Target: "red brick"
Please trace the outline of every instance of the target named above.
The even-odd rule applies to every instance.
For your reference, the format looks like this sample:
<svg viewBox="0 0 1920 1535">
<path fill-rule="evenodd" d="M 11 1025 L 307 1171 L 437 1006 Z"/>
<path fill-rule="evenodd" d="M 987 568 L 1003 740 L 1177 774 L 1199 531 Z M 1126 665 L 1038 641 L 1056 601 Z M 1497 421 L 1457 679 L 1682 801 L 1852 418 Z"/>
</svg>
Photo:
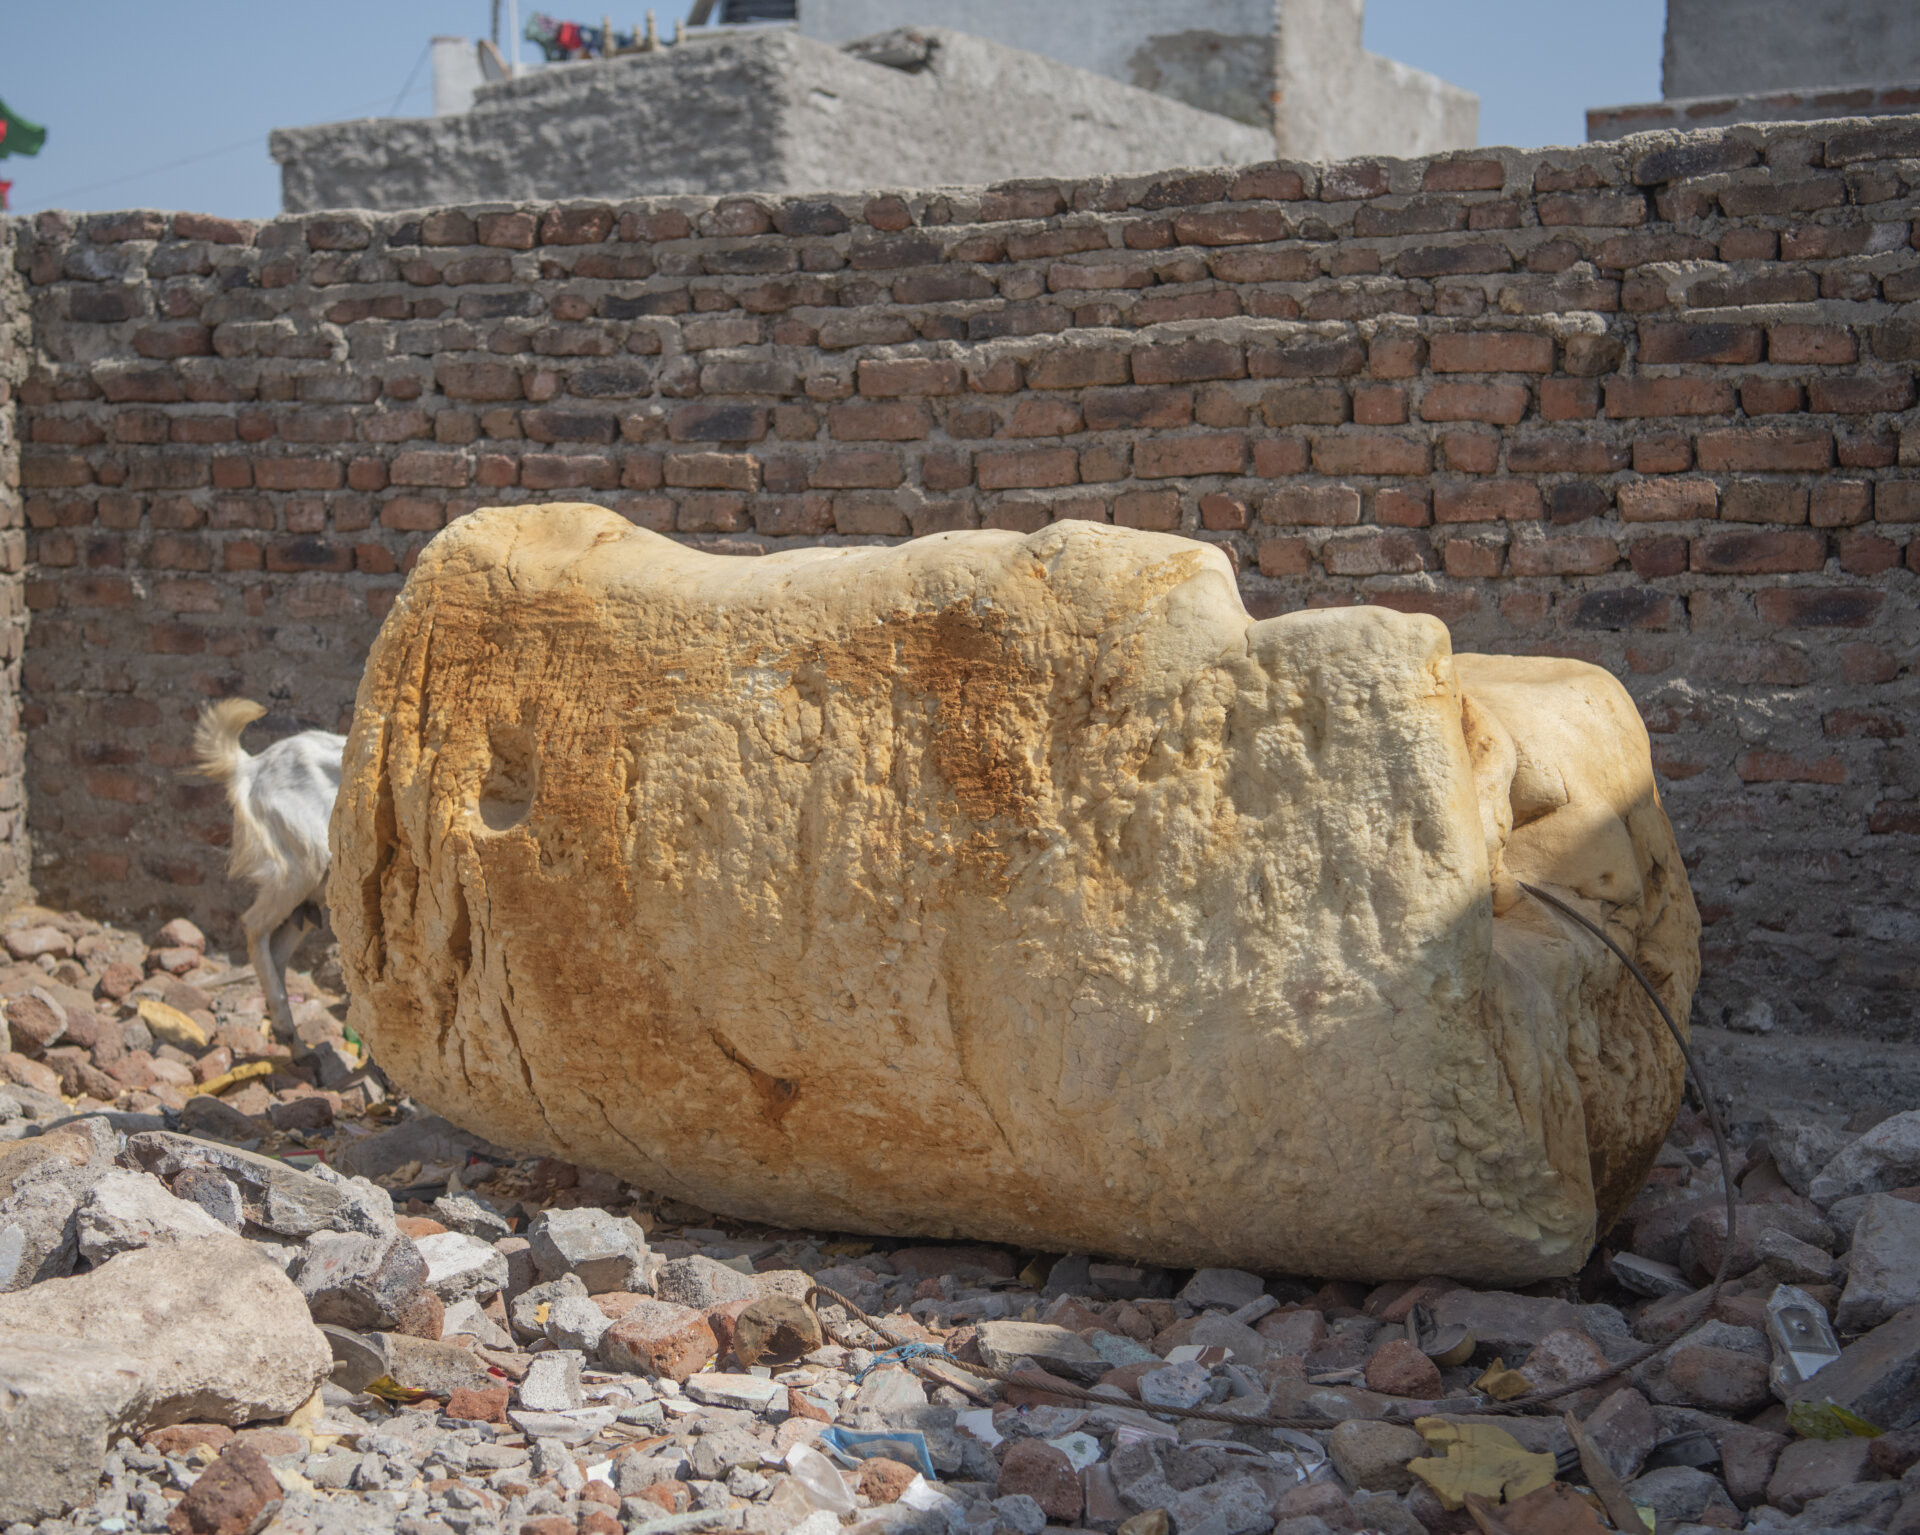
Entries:
<svg viewBox="0 0 1920 1535">
<path fill-rule="evenodd" d="M 1061 447 L 979 453 L 976 470 L 979 487 L 985 490 L 1036 488 L 1070 485 L 1078 481 L 1077 454 L 1073 448 Z"/>
<path fill-rule="evenodd" d="M 1424 170 L 1422 183 L 1423 190 L 1438 192 L 1499 191 L 1505 186 L 1505 169 L 1499 160 L 1460 158 L 1431 161 Z"/>
<path fill-rule="evenodd" d="M 1614 539 L 1604 535 L 1580 535 L 1555 538 L 1515 540 L 1508 552 L 1512 573 L 1517 576 L 1557 576 L 1602 574 L 1612 570 L 1619 558 L 1619 549 Z"/>
<path fill-rule="evenodd" d="M 1485 542 L 1472 538 L 1455 538 L 1447 541 L 1442 548 L 1443 565 L 1447 575 L 1467 579 L 1491 579 L 1499 576 L 1503 567 L 1504 548 L 1501 544 Z"/>
<path fill-rule="evenodd" d="M 1698 573 L 1731 574 L 1761 574 L 1818 571 L 1824 566 L 1826 555 L 1826 536 L 1811 529 L 1774 532 L 1718 532 L 1693 540 L 1689 568 Z"/>
<path fill-rule="evenodd" d="M 1749 417 L 1794 413 L 1804 409 L 1805 397 L 1800 384 L 1796 381 L 1774 378 L 1749 378 L 1742 381 L 1739 390 L 1742 411 Z"/>
<path fill-rule="evenodd" d="M 1197 475 L 1225 474 L 1236 475 L 1243 471 L 1246 453 L 1246 439 L 1238 434 L 1142 439 L 1134 448 L 1134 473 L 1137 478 L 1150 479 Z"/>
<path fill-rule="evenodd" d="M 1080 432 L 1084 427 L 1080 408 L 1070 400 L 1056 397 L 1030 397 L 1020 401 L 998 435 L 1011 438 L 1064 436 Z"/>
<path fill-rule="evenodd" d="M 1384 526 L 1419 527 L 1430 525 L 1432 521 L 1430 495 L 1424 487 L 1384 487 L 1373 494 L 1373 522 Z"/>
<path fill-rule="evenodd" d="M 1299 385 L 1267 390 L 1262 398 L 1262 412 L 1267 424 L 1275 427 L 1293 425 L 1341 425 L 1348 419 L 1348 399 L 1344 388 L 1337 384 Z"/>
<path fill-rule="evenodd" d="M 1368 347 L 1368 371 L 1374 378 L 1411 378 L 1417 376 L 1425 364 L 1428 343 L 1420 335 L 1390 332 L 1375 336 Z"/>
<path fill-rule="evenodd" d="M 1313 465 L 1319 473 L 1337 476 L 1356 475 L 1420 475 L 1428 472 L 1430 455 L 1428 443 L 1388 434 L 1321 436 L 1313 446 Z"/>
<path fill-rule="evenodd" d="M 1759 326 L 1745 325 L 1647 321 L 1640 326 L 1639 361 L 1643 364 L 1725 363 L 1730 364 L 1750 364 L 1761 360 L 1763 333 Z"/>
<path fill-rule="evenodd" d="M 1641 587 L 1615 587 L 1583 593 L 1572 602 L 1567 618 L 1573 627 L 1585 629 L 1638 630 L 1667 628 L 1674 625 L 1681 615 L 1680 604 L 1670 595 Z"/>
<path fill-rule="evenodd" d="M 1259 515 L 1265 521 L 1285 526 L 1305 525 L 1354 526 L 1360 521 L 1361 497 L 1358 490 L 1344 485 L 1302 485 L 1282 488 L 1262 502 Z"/>
<path fill-rule="evenodd" d="M 1680 434 L 1635 435 L 1633 442 L 1633 468 L 1636 473 L 1652 475 L 1681 473 L 1693 466 L 1693 450 L 1691 441 Z"/>
<path fill-rule="evenodd" d="M 1193 417 L 1193 396 L 1191 390 L 1182 388 L 1121 388 L 1117 389 L 1092 389 L 1082 396 L 1081 405 L 1087 429 L 1092 431 L 1169 429 L 1187 425 Z"/>
<path fill-rule="evenodd" d="M 1736 404 L 1733 385 L 1727 381 L 1686 377 L 1664 378 L 1640 377 L 1608 379 L 1605 383 L 1605 405 L 1608 418 L 1627 419 L 1681 415 L 1733 414 Z"/>
<path fill-rule="evenodd" d="M 1227 246 L 1270 243 L 1288 239 L 1290 231 L 1284 211 L 1278 207 L 1257 206 L 1203 212 L 1191 211 L 1178 214 L 1174 221 L 1175 238 L 1182 245 Z"/>
<path fill-rule="evenodd" d="M 1430 342 L 1431 366 L 1435 372 L 1551 372 L 1554 364 L 1554 344 L 1551 337 L 1515 331 L 1441 333 L 1432 337 Z"/>
<path fill-rule="evenodd" d="M 1756 594 L 1756 607 L 1761 618 L 1769 623 L 1786 627 L 1855 628 L 1868 627 L 1885 602 L 1885 592 L 1866 588 L 1819 588 L 1793 587 L 1767 589 Z M 1891 680 L 1891 674 L 1883 675 L 1876 665 L 1859 666 L 1860 657 L 1843 656 L 1843 672 L 1848 682 L 1873 682 Z M 1874 647 L 1856 646 L 1848 649 L 1865 653 Z"/>
<path fill-rule="evenodd" d="M 1627 469 L 1631 451 L 1624 445 L 1584 437 L 1530 436 L 1512 439 L 1508 444 L 1507 459 L 1509 468 L 1516 473 L 1563 473 L 1604 474 Z"/>
<path fill-rule="evenodd" d="M 1129 354 L 1123 350 L 1086 346 L 1063 346 L 1049 349 L 1027 367 L 1027 384 L 1033 389 L 1064 389 L 1103 385 L 1121 385 L 1130 381 Z"/>
<path fill-rule="evenodd" d="M 1809 521 L 1816 527 L 1848 527 L 1870 520 L 1872 504 L 1872 487 L 1867 482 L 1823 479 L 1812 487 Z"/>
<path fill-rule="evenodd" d="M 1839 560 L 1842 570 L 1851 575 L 1869 577 L 1897 567 L 1901 562 L 1901 549 L 1897 544 L 1875 533 L 1863 530 L 1848 530 L 1840 533 L 1837 540 Z"/>
<path fill-rule="evenodd" d="M 744 496 L 720 492 L 694 492 L 686 495 L 679 502 L 676 512 L 675 528 L 681 532 L 729 533 L 743 531 L 751 525 Z"/>
<path fill-rule="evenodd" d="M 1321 175 L 1320 200 L 1325 202 L 1367 199 L 1385 194 L 1388 190 L 1388 178 L 1384 168 L 1376 164 L 1361 162 L 1346 162 L 1324 166 Z"/>
<path fill-rule="evenodd" d="M 1197 340 L 1172 344 L 1139 348 L 1132 355 L 1132 378 L 1137 384 L 1171 384 L 1246 377 L 1246 365 L 1243 351 L 1236 342 Z"/>
<path fill-rule="evenodd" d="M 664 459 L 664 480 L 669 487 L 747 491 L 758 489 L 758 464 L 749 454 L 714 452 L 683 452 L 670 455 Z"/>
<path fill-rule="evenodd" d="M 1173 491 L 1130 491 L 1115 497 L 1112 518 L 1115 525 L 1158 531 L 1174 531 L 1180 525 L 1180 502 L 1178 493 Z"/>
<path fill-rule="evenodd" d="M 1880 685 L 1895 680 L 1900 670 L 1899 662 L 1891 653 L 1877 645 L 1856 643 L 1842 646 L 1840 652 L 1841 657 L 1842 679 L 1850 685 Z"/>
<path fill-rule="evenodd" d="M 1463 431 L 1447 433 L 1441 440 L 1442 457 L 1447 468 L 1463 473 L 1490 474 L 1498 467 L 1501 437 L 1496 433 Z"/>
<path fill-rule="evenodd" d="M 1876 521 L 1888 524 L 1920 522 L 1920 479 L 1881 480 L 1874 489 L 1874 512 Z"/>
<path fill-rule="evenodd" d="M 270 542 L 265 551 L 266 569 L 278 572 L 324 572 L 343 573 L 354 568 L 351 546 L 315 537 L 280 538 Z"/>
<path fill-rule="evenodd" d="M 1261 574 L 1270 577 L 1305 574 L 1312 568 L 1311 552 L 1305 539 L 1296 537 L 1265 539 L 1259 545 L 1257 559 Z"/>
<path fill-rule="evenodd" d="M 1211 531 L 1234 531 L 1246 529 L 1249 525 L 1249 508 L 1243 499 L 1222 493 L 1211 493 L 1199 499 L 1202 527 Z"/>
<path fill-rule="evenodd" d="M 1898 801 L 1884 801 L 1875 806 L 1869 820 L 1869 831 L 1876 835 L 1920 833 L 1920 804 Z"/>
<path fill-rule="evenodd" d="M 834 439 L 856 441 L 902 441 L 924 439 L 931 431 L 932 419 L 927 406 L 916 402 L 851 400 L 831 407 L 829 411 L 829 432 Z"/>
<path fill-rule="evenodd" d="M 1407 400 L 1404 388 L 1391 385 L 1359 385 L 1354 389 L 1352 397 L 1353 420 L 1361 425 L 1385 425 L 1404 424 L 1407 419 Z"/>
<path fill-rule="evenodd" d="M 890 450 L 840 450 L 826 453 L 811 470 L 810 483 L 814 488 L 895 488 L 903 482 L 905 476 L 900 454 Z"/>
<path fill-rule="evenodd" d="M 415 450 L 397 455 L 392 461 L 389 472 L 392 484 L 406 486 L 462 487 L 469 483 L 471 476 L 471 465 L 467 454 L 455 451 Z"/>
<path fill-rule="evenodd" d="M 344 481 L 343 466 L 339 461 L 330 459 L 284 458 L 263 458 L 253 461 L 253 482 L 261 489 L 278 491 L 339 489 Z"/>
<path fill-rule="evenodd" d="M 1554 378 L 1542 379 L 1540 386 L 1540 412 L 1543 419 L 1550 421 L 1585 419 L 1595 416 L 1600 409 L 1600 390 L 1596 380 L 1587 378 Z"/>
<path fill-rule="evenodd" d="M 849 536 L 877 536 L 908 537 L 913 531 L 903 510 L 892 497 L 868 495 L 842 496 L 833 499 L 833 524 L 835 532 Z M 708 1312 L 710 1323 L 720 1320 L 713 1312 Z"/>
<path fill-rule="evenodd" d="M 1725 521 L 1788 524 L 1807 523 L 1808 491 L 1805 486 L 1776 481 L 1736 480 L 1722 492 L 1720 517 Z"/>
<path fill-rule="evenodd" d="M 1797 471 L 1824 470 L 1832 464 L 1834 448 L 1832 435 L 1825 431 L 1797 428 L 1751 428 L 1700 433 L 1696 440 L 1696 452 L 1701 469 L 1709 471 Z"/>
<path fill-rule="evenodd" d="M 1431 568 L 1434 563 L 1431 547 L 1425 535 L 1416 532 L 1362 529 L 1329 537 L 1321 551 L 1322 564 L 1329 574 L 1354 576 L 1418 573 Z"/>
<path fill-rule="evenodd" d="M 1873 710 L 1840 709 L 1827 712 L 1823 717 L 1823 734 L 1832 739 L 1902 739 L 1907 733 L 1904 723 L 1892 713 Z"/>
<path fill-rule="evenodd" d="M 874 397 L 939 396 L 959 394 L 963 386 L 962 370 L 957 362 L 943 359 L 899 359 L 887 360 L 865 359 L 858 364 L 858 381 L 861 394 Z"/>
<path fill-rule="evenodd" d="M 1527 386 L 1516 384 L 1445 382 L 1428 385 L 1420 403 L 1420 417 L 1428 421 L 1474 420 L 1513 425 L 1524 418 L 1529 398 Z"/>
<path fill-rule="evenodd" d="M 1712 518 L 1717 514 L 1718 492 L 1713 482 L 1699 479 L 1682 480 L 1654 480 L 1619 486 L 1616 496 L 1622 521 L 1630 522 L 1673 521 Z"/>
<path fill-rule="evenodd" d="M 1253 467 L 1252 471 L 1255 476 L 1271 479 L 1305 473 L 1308 467 L 1308 444 L 1299 437 L 1284 436 L 1271 438 L 1255 438 L 1252 445 Z"/>
<path fill-rule="evenodd" d="M 614 457 L 598 454 L 525 454 L 520 461 L 520 482 L 528 489 L 586 488 L 612 489 L 617 487 L 621 466 Z"/>
<path fill-rule="evenodd" d="M 1809 407 L 1813 412 L 1858 415 L 1903 411 L 1914 405 L 1916 384 L 1910 373 L 1888 375 L 1870 375 L 1822 376 L 1811 379 L 1808 384 Z"/>
<path fill-rule="evenodd" d="M 1635 539 L 1629 547 L 1628 558 L 1633 570 L 1643 579 L 1649 580 L 1683 574 L 1688 569 L 1689 551 L 1688 539 L 1678 536 L 1664 535 Z"/>
<path fill-rule="evenodd" d="M 1538 520 L 1544 515 L 1540 490 L 1530 480 L 1502 479 L 1484 482 L 1437 484 L 1434 495 L 1434 517 L 1438 524 L 1502 520 Z"/>
<path fill-rule="evenodd" d="M 445 523 L 445 507 L 440 501 L 419 497 L 395 497 L 381 506 L 380 521 L 382 527 L 396 531 L 436 531 Z"/>
<path fill-rule="evenodd" d="M 1743 783 L 1789 782 L 1839 784 L 1846 782 L 1845 766 L 1838 756 L 1810 759 L 1779 751 L 1754 750 L 1739 754 L 1734 765 Z"/>
<path fill-rule="evenodd" d="M 519 372 L 509 365 L 496 362 L 439 363 L 435 370 L 435 381 L 441 392 L 451 399 L 481 401 L 509 400 L 522 398 L 522 387 Z"/>
<path fill-rule="evenodd" d="M 1768 331 L 1768 356 L 1772 362 L 1786 364 L 1846 365 L 1857 361 L 1858 343 L 1851 330 L 1844 326 L 1788 325 L 1771 326 Z"/>
<path fill-rule="evenodd" d="M 1235 201 L 1273 200 L 1298 201 L 1306 196 L 1303 178 L 1296 172 L 1280 165 L 1258 165 L 1240 172 L 1233 183 L 1228 196 Z"/>
</svg>

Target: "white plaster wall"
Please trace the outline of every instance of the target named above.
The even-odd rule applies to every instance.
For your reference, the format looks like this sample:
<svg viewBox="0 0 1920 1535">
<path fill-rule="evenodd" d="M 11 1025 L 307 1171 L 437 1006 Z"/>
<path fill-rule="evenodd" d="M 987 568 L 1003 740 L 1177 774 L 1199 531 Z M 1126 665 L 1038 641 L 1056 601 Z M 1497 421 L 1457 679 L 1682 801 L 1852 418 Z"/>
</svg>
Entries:
<svg viewBox="0 0 1920 1535">
<path fill-rule="evenodd" d="M 1667 99 L 1838 85 L 1896 83 L 1920 79 L 1920 0 L 1668 0 L 1662 91 Z"/>
</svg>

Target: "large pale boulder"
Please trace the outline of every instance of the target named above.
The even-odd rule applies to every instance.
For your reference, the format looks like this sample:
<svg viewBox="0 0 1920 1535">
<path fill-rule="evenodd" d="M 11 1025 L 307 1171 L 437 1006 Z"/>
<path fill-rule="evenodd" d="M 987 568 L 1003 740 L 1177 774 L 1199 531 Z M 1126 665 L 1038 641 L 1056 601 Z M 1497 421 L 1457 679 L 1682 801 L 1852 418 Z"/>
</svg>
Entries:
<svg viewBox="0 0 1920 1535">
<path fill-rule="evenodd" d="M 945 533 L 893 548 L 812 548 L 753 560 L 706 556 L 590 506 L 490 510 L 463 518 L 427 547 L 376 642 L 360 692 L 335 819 L 331 901 L 359 1028 L 393 1077 L 438 1111 L 499 1141 L 544 1149 L 709 1208 L 790 1225 L 989 1239 L 1195 1265 L 1382 1278 L 1433 1273 L 1513 1283 L 1572 1271 L 1642 1178 L 1679 1100 L 1679 1055 L 1617 961 L 1514 884 L 1539 881 L 1605 923 L 1684 1019 L 1697 972 L 1697 918 L 1631 701 L 1606 673 L 1572 661 L 1453 656 L 1442 624 L 1369 605 L 1251 621 L 1221 552 L 1183 539 L 1067 521 L 1039 533 Z"/>
</svg>

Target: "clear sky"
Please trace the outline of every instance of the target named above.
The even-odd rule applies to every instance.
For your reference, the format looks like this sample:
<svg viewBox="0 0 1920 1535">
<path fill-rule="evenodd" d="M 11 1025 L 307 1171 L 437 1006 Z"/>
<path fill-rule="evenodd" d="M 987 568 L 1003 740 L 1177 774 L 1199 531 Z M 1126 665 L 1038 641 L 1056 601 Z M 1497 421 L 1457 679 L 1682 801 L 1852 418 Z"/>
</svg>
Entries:
<svg viewBox="0 0 1920 1535">
<path fill-rule="evenodd" d="M 425 47 L 432 34 L 486 35 L 490 0 L 330 0 L 324 5 L 293 5 L 284 0 L 192 0 L 182 5 L 145 0 L 61 0 L 56 5 L 0 0 L 0 101 L 50 132 L 39 157 L 0 159 L 0 178 L 13 180 L 13 210 L 156 207 L 260 218 L 278 212 L 278 170 L 265 151 L 269 129 L 370 115 L 426 115 L 432 110 Z M 1480 93 L 1482 143 L 1533 146 L 1581 142 L 1586 107 L 1658 100 L 1664 4 L 1658 0 L 1368 0 L 1366 45 Z M 538 8 L 597 22 L 608 0 L 593 0 L 576 16 L 565 0 L 523 0 L 522 15 Z M 663 33 L 687 0 L 655 0 Z M 640 0 L 625 0 L 615 25 L 628 26 L 645 12 Z"/>
</svg>

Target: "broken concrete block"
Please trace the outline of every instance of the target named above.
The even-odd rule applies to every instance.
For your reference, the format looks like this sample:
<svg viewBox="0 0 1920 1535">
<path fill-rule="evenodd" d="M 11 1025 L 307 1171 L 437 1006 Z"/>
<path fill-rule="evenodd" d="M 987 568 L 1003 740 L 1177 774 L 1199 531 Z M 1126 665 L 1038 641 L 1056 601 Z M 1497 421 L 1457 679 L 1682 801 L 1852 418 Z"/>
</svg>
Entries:
<svg viewBox="0 0 1920 1535">
<path fill-rule="evenodd" d="M 661 1299 L 702 1310 L 731 1301 L 751 1301 L 759 1298 L 760 1288 L 753 1279 L 726 1265 L 707 1257 L 696 1255 L 667 1262 L 654 1278 L 653 1293 Z"/>
<path fill-rule="evenodd" d="M 1881 1192 L 1920 1183 L 1920 1110 L 1893 1115 L 1845 1146 L 1811 1182 L 1808 1196 L 1824 1207 L 1846 1196 Z"/>
<path fill-rule="evenodd" d="M 1350 1486 L 1363 1491 L 1404 1492 L 1413 1487 L 1414 1477 L 1405 1469 L 1408 1462 L 1427 1453 L 1424 1440 L 1412 1429 L 1402 1425 L 1354 1420 L 1337 1425 L 1328 1437 L 1327 1448 L 1337 1470 Z"/>
<path fill-rule="evenodd" d="M 295 1279 L 315 1321 L 361 1330 L 384 1330 L 398 1327 L 418 1298 L 428 1278 L 428 1266 L 413 1241 L 398 1233 L 381 1238 L 361 1233 L 320 1232 L 307 1239 Z"/>
<path fill-rule="evenodd" d="M 1455 656 L 1438 620 L 1363 605 L 1251 620 L 1221 551 L 1183 538 L 1080 522 L 731 561 L 681 546 L 596 507 L 486 509 L 452 523 L 421 555 L 370 656 L 344 765 L 331 905 L 359 1030 L 392 1078 L 444 1112 L 718 1210 L 781 1224 L 940 1234 L 1250 1271 L 1522 1281 L 1572 1272 L 1637 1189 L 1669 1125 L 1683 1079 L 1678 1052 L 1631 977 L 1601 945 L 1519 891 L 1516 879 L 1551 885 L 1605 917 L 1684 1020 L 1697 970 L 1697 919 L 1632 700 L 1605 671 L 1564 659 Z M 1392 1103 L 1395 1155 L 1357 1166 L 1344 1149 Z M 474 701 L 460 712 L 418 708 L 420 687 Z M 619 988 L 579 986 L 582 967 L 626 978 Z"/>
<path fill-rule="evenodd" d="M 579 1277 L 589 1293 L 647 1290 L 647 1246 L 643 1230 L 631 1218 L 617 1217 L 597 1208 L 548 1210 L 536 1218 L 527 1230 L 534 1263 L 542 1281 L 551 1281 L 568 1273 Z"/>
<path fill-rule="evenodd" d="M 56 1514 L 97 1490 L 101 1459 L 116 1436 L 191 1418 L 235 1424 L 288 1415 L 308 1399 L 333 1367 L 331 1352 L 294 1285 L 250 1243 L 225 1234 L 129 1250 L 82 1276 L 48 1281 L 0 1300 L 0 1521 L 29 1521 Z"/>
<path fill-rule="evenodd" d="M 196 1204 L 175 1197 L 155 1176 L 114 1169 L 107 1172 L 89 1189 L 75 1213 L 75 1231 L 79 1255 L 95 1267 L 118 1253 L 142 1247 L 194 1237 L 231 1235 L 231 1230 Z"/>
<path fill-rule="evenodd" d="M 303 1238 L 321 1230 L 380 1232 L 360 1201 L 342 1186 L 346 1180 L 330 1182 L 271 1158 L 230 1146 L 163 1131 L 147 1131 L 128 1137 L 126 1152 L 129 1159 L 167 1183 L 189 1169 L 213 1169 L 225 1175 L 239 1191 L 246 1220 L 281 1236 Z"/>
<path fill-rule="evenodd" d="M 528 1411 L 559 1412 L 579 1409 L 585 1405 L 582 1383 L 583 1355 L 569 1349 L 557 1349 L 535 1356 L 517 1390 L 520 1406 Z"/>
<path fill-rule="evenodd" d="M 414 1242 L 427 1266 L 426 1285 L 445 1302 L 491 1295 L 506 1287 L 508 1278 L 508 1261 L 489 1242 L 461 1232 L 447 1231 L 419 1238 Z"/>
<path fill-rule="evenodd" d="M 1920 1303 L 1920 1205 L 1883 1195 L 1871 1195 L 1855 1226 L 1847 1260 L 1847 1282 L 1832 1320 L 1842 1333 L 1859 1333 L 1876 1327 L 1907 1307 Z"/>
</svg>

